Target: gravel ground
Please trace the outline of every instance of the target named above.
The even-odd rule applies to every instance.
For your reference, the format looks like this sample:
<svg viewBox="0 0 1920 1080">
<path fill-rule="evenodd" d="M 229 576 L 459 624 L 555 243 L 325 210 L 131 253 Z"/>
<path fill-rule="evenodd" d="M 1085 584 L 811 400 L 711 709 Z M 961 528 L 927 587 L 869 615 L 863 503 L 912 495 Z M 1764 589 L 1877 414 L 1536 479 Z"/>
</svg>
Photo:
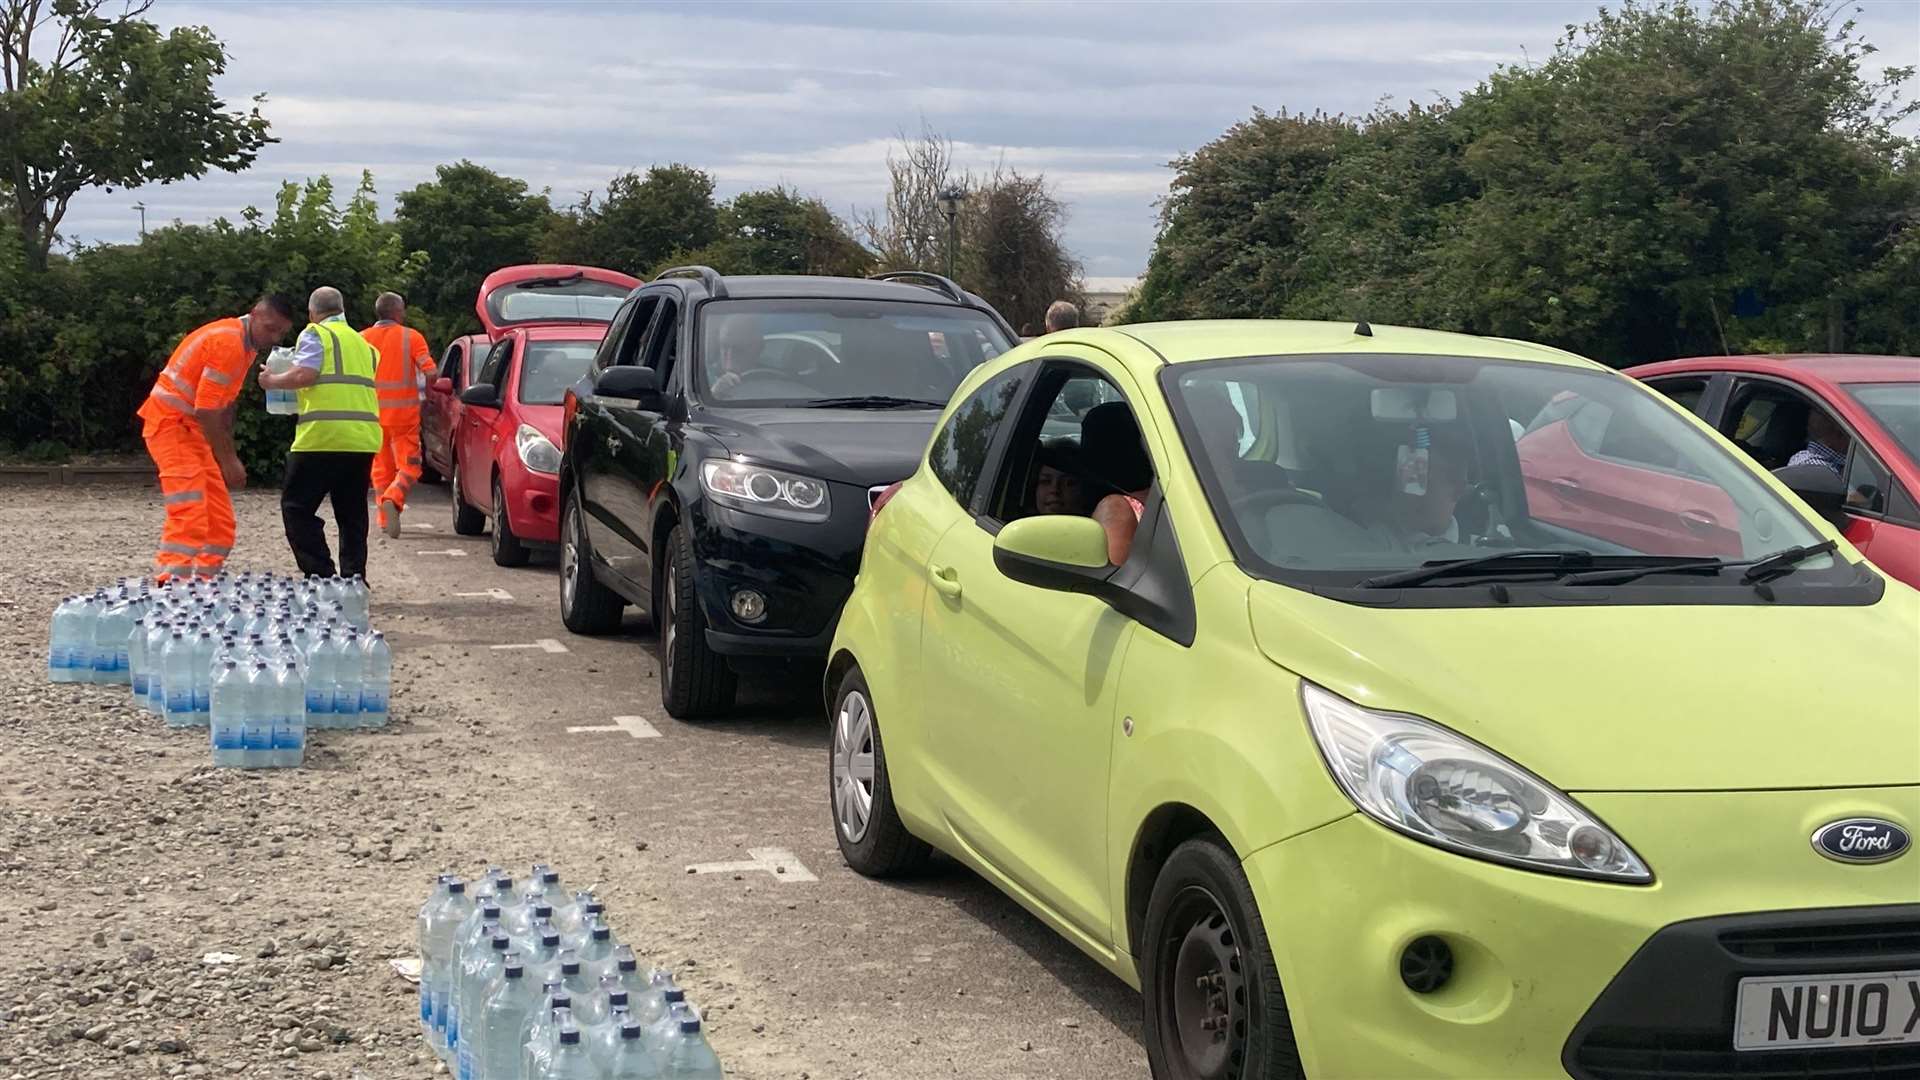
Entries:
<svg viewBox="0 0 1920 1080">
<path fill-rule="evenodd" d="M 429 1077 L 439 1068 L 418 1037 L 415 992 L 387 963 L 413 954 L 413 915 L 434 872 L 553 861 L 573 887 L 595 883 L 623 940 L 675 973 L 702 1010 L 731 1077 L 1144 1078 L 1136 996 L 975 877 L 949 864 L 904 887 L 864 882 L 840 865 L 825 811 L 824 730 L 806 695 L 769 696 L 761 715 L 691 728 L 660 715 L 644 619 L 609 640 L 570 639 L 558 624 L 551 566 L 503 572 L 486 560 L 484 542 L 449 535 L 443 491 L 423 490 L 402 542 L 376 542 L 374 622 L 396 645 L 393 723 L 381 733 L 316 733 L 304 770 L 245 772 L 212 769 L 203 736 L 168 730 L 129 704 L 125 688 L 50 685 L 44 678 L 45 619 L 60 596 L 144 568 L 159 528 L 158 498 L 150 487 L 0 487 L 0 528 L 10 540 L 0 596 L 0 1078 L 128 1076 Z M 273 492 L 240 492 L 236 569 L 290 570 Z M 688 874 L 691 862 L 743 859 L 747 847 L 784 846 L 820 879 L 802 884 L 755 873 Z M 658 741 L 565 732 L 619 714 L 645 717 L 662 732 Z M 487 649 L 487 644 L 565 638 L 569 655 Z M 515 603 L 449 595 L 459 590 L 512 589 Z"/>
</svg>

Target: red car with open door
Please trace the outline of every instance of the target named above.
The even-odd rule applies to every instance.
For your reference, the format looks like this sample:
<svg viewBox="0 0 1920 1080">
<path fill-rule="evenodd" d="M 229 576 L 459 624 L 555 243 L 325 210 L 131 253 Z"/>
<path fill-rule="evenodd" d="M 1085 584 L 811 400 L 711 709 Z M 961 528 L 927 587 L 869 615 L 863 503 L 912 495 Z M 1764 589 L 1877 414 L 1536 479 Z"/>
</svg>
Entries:
<svg viewBox="0 0 1920 1080">
<path fill-rule="evenodd" d="M 457 429 L 461 405 L 457 397 L 473 380 L 492 347 L 485 334 L 468 334 L 455 339 L 445 348 L 435 379 L 428 385 L 422 410 L 421 441 L 425 467 L 422 478 L 431 483 L 440 483 L 452 473 L 454 435 Z"/>
<path fill-rule="evenodd" d="M 628 293 L 643 283 L 637 278 L 611 270 L 571 265 L 534 264 L 502 268 L 485 278 L 475 304 L 492 348 L 466 387 L 458 392 L 458 410 L 452 426 L 450 469 L 455 532 L 475 536 L 491 525 L 493 561 L 502 566 L 524 565 L 532 548 L 550 548 L 558 542 L 558 477 L 564 391 L 584 376 L 613 316 Z"/>
</svg>

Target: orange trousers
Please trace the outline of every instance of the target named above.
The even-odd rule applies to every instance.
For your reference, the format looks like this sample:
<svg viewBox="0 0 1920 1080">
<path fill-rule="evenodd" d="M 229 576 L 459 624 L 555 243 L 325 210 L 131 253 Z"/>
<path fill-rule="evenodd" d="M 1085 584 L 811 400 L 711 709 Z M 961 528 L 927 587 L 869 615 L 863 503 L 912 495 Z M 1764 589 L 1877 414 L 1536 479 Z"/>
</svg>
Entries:
<svg viewBox="0 0 1920 1080">
<path fill-rule="evenodd" d="M 410 422 L 382 424 L 382 447 L 373 459 L 372 480 L 376 505 L 390 499 L 398 509 L 404 509 L 408 494 L 421 477 L 422 467 L 420 432 L 416 411 Z M 379 525 L 385 526 L 385 510 L 383 506 L 378 511 Z"/>
<path fill-rule="evenodd" d="M 166 515 L 160 544 L 155 557 L 154 570 L 157 577 L 216 574 L 222 569 L 236 539 L 235 515 L 223 475 L 199 426 L 192 421 L 167 419 L 148 423 L 143 434 L 149 454 L 157 465 Z"/>
</svg>

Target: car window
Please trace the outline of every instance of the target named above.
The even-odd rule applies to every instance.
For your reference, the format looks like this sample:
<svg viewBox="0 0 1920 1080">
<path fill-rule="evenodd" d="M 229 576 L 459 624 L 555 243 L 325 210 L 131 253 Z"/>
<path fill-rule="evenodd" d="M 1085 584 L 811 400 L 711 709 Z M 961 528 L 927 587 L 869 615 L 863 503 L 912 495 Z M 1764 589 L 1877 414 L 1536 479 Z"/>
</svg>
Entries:
<svg viewBox="0 0 1920 1080">
<path fill-rule="evenodd" d="M 556 405 L 561 403 L 567 390 L 586 374 L 597 347 L 593 342 L 535 341 L 530 343 L 521 364 L 516 395 L 520 403 L 530 405 Z"/>
<path fill-rule="evenodd" d="M 1883 384 L 1848 384 L 1845 388 L 1891 435 L 1909 460 L 1920 464 L 1920 382 Z"/>
<path fill-rule="evenodd" d="M 1892 482 L 1889 471 L 1862 445 L 1855 442 L 1844 473 L 1845 503 L 1847 509 L 1877 515 L 1887 513 L 1890 486 Z"/>
<path fill-rule="evenodd" d="M 1794 455 L 1807 448 L 1809 415 L 1817 410 L 1831 417 L 1807 395 L 1777 383 L 1752 379 L 1736 386 L 1722 431 L 1767 470 L 1785 467 Z M 1844 454 L 1846 447 L 1835 448 Z"/>
<path fill-rule="evenodd" d="M 437 375 L 451 380 L 456 391 L 460 389 L 464 382 L 464 348 L 457 343 L 449 346 L 444 355 Z"/>
<path fill-rule="evenodd" d="M 966 398 L 952 413 L 929 445 L 929 465 L 936 478 L 963 508 L 973 510 L 992 443 L 1028 373 L 1028 366 L 1020 365 L 993 377 Z"/>
<path fill-rule="evenodd" d="M 1352 574 L 1346 585 L 1383 570 L 1492 553 L 1503 547 L 1556 548 L 1611 555 L 1756 557 L 1817 540 L 1817 532 L 1739 459 L 1633 382 L 1613 374 L 1551 365 L 1461 357 L 1356 356 L 1265 358 L 1176 365 L 1165 370 L 1180 430 L 1215 510 L 1246 563 L 1273 574 Z M 1261 424 L 1249 443 L 1240 416 L 1249 399 Z M 1534 420 L 1516 441 L 1509 419 L 1530 413 Z"/>
<path fill-rule="evenodd" d="M 473 381 L 473 376 L 480 368 L 491 354 L 493 346 L 490 341 L 481 340 L 473 342 L 468 351 L 468 355 L 459 379 L 457 379 L 455 389 L 462 389 Z"/>
<path fill-rule="evenodd" d="M 643 303 L 650 302 L 639 297 L 627 301 L 616 314 L 607 331 L 596 349 L 592 362 L 593 370 L 598 371 L 615 364 L 615 356 L 623 338 L 632 324 Z"/>
<path fill-rule="evenodd" d="M 642 363 L 658 372 L 658 383 L 662 388 L 667 385 L 678 357 L 677 345 L 679 340 L 678 305 L 672 298 L 661 300 L 658 314 L 655 318 L 644 346 L 645 352 Z"/>
<path fill-rule="evenodd" d="M 610 333 L 607 341 L 612 343 L 609 358 L 609 366 L 627 366 L 639 364 L 642 354 L 641 350 L 648 329 L 662 300 L 662 295 L 658 292 L 641 296 L 636 299 L 631 319 L 617 339 Z"/>
<path fill-rule="evenodd" d="M 1704 378 L 1666 378 L 1655 380 L 1649 380 L 1647 384 L 1691 412 L 1699 413 L 1699 407 L 1707 389 L 1708 381 Z"/>
<path fill-rule="evenodd" d="M 1009 345 L 989 314 L 970 308 L 917 302 L 820 298 L 810 299 L 713 301 L 703 305 L 699 322 L 697 366 L 692 379 L 704 400 L 764 407 L 805 406 L 846 398 L 890 398 L 942 408 L 971 369 Z"/>
<path fill-rule="evenodd" d="M 501 387 L 505 366 L 511 359 L 514 350 L 512 340 L 498 343 L 492 348 L 481 367 L 479 373 L 474 380 L 476 384 L 491 385 L 497 387 Z"/>
<path fill-rule="evenodd" d="M 1116 494 L 1129 495 L 1152 486 L 1153 474 L 1132 408 L 1121 391 L 1110 379 L 1074 361 L 1051 361 L 1042 369 L 1034 396 L 1008 450 L 988 516 L 1001 521 L 1042 514 L 1090 514 L 1103 497 Z"/>
</svg>

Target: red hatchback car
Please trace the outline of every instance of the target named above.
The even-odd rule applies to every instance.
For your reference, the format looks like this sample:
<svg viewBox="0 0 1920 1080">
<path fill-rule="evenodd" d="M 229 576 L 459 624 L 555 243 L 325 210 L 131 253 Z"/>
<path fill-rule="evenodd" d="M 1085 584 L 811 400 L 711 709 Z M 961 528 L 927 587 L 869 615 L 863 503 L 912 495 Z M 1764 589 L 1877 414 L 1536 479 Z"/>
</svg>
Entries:
<svg viewBox="0 0 1920 1080">
<path fill-rule="evenodd" d="M 431 483 L 440 483 L 453 472 L 453 440 L 462 406 L 457 397 L 474 379 L 491 349 L 491 344 L 484 334 L 470 334 L 454 339 L 445 349 L 434 380 L 427 388 L 422 410 L 421 439 L 424 461 L 423 479 Z"/>
<path fill-rule="evenodd" d="M 504 566 L 524 565 L 532 548 L 552 548 L 558 541 L 557 475 L 561 462 L 562 402 L 566 390 L 584 376 L 613 316 L 628 293 L 642 284 L 638 279 L 615 271 L 583 266 L 540 264 L 498 269 L 482 283 L 475 306 L 492 348 L 467 386 L 458 392 L 459 407 L 451 425 L 451 479 L 454 531 L 475 536 L 490 524 L 494 563 Z"/>
<path fill-rule="evenodd" d="M 1643 365 L 1625 371 L 1699 415 L 1780 478 L 1839 527 L 1850 542 L 1891 577 L 1920 588 L 1920 358 L 1842 355 L 1700 357 Z M 1581 463 L 1562 479 L 1596 497 L 1610 487 L 1627 485 L 1643 505 L 1661 504 L 1671 510 L 1671 519 L 1700 539 L 1703 554 L 1722 554 L 1717 534 L 1734 523 L 1720 516 L 1731 508 L 1700 505 L 1694 481 L 1636 456 L 1631 445 L 1578 447 Z"/>
</svg>

